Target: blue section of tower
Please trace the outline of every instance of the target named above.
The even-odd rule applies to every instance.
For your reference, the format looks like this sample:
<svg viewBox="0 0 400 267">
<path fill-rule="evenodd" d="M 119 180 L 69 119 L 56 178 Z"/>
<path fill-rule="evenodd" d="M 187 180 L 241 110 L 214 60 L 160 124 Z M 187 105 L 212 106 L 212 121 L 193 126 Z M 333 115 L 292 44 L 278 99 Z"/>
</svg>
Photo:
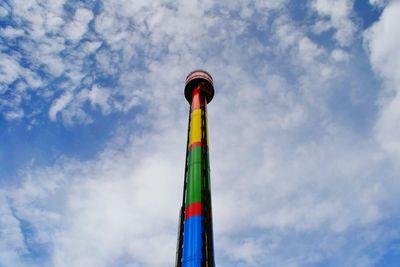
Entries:
<svg viewBox="0 0 400 267">
<path fill-rule="evenodd" d="M 182 264 L 183 267 L 200 267 L 202 260 L 202 216 L 193 216 L 185 221 L 184 228 L 184 240 Z"/>
</svg>

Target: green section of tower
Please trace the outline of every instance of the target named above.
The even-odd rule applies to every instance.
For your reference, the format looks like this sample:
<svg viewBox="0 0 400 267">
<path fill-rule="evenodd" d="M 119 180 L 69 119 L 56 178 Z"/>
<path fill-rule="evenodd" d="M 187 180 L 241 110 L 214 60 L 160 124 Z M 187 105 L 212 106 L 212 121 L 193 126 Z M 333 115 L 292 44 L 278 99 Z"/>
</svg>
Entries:
<svg viewBox="0 0 400 267">
<path fill-rule="evenodd" d="M 201 162 L 199 163 L 195 163 L 189 166 L 188 175 L 187 187 L 186 202 L 186 207 L 193 203 L 200 202 L 201 202 L 202 198 L 202 189 L 203 185 L 202 180 L 202 164 Z"/>
<path fill-rule="evenodd" d="M 205 150 L 207 149 L 202 146 L 198 146 L 200 147 L 196 147 L 189 150 L 189 155 L 188 166 L 189 172 L 190 173 L 192 168 L 195 168 L 194 164 L 201 164 L 207 163 L 205 162 L 203 163 L 203 158 L 202 160 L 203 154 L 202 156 L 203 150 Z M 208 176 L 208 185 L 210 185 L 210 168 L 209 159 L 207 160 Z M 206 151 L 205 152 L 208 156 L 208 151 Z M 190 183 L 191 181 L 189 180 L 188 182 Z M 189 178 L 190 178 L 190 174 L 189 173 Z"/>
<path fill-rule="evenodd" d="M 200 146 L 198 147 L 196 147 L 189 150 L 189 161 L 188 159 L 189 169 L 191 165 L 197 163 L 201 163 L 202 159 L 202 149 L 204 149 Z"/>
</svg>

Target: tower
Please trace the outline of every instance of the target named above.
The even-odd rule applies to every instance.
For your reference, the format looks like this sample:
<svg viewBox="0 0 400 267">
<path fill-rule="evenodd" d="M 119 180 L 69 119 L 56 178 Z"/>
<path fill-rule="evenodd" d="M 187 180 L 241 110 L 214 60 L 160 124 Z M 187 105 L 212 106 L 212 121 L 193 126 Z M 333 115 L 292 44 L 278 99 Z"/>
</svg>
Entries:
<svg viewBox="0 0 400 267">
<path fill-rule="evenodd" d="M 209 164 L 208 141 L 207 105 L 213 99 L 214 93 L 213 80 L 211 76 L 208 72 L 201 70 L 197 70 L 188 74 L 186 78 L 184 95 L 190 105 L 190 109 L 187 144 L 182 207 L 181 206 L 180 214 L 176 258 L 176 267 L 215 267 L 213 240 L 213 232 L 210 185 L 210 171 Z"/>
</svg>

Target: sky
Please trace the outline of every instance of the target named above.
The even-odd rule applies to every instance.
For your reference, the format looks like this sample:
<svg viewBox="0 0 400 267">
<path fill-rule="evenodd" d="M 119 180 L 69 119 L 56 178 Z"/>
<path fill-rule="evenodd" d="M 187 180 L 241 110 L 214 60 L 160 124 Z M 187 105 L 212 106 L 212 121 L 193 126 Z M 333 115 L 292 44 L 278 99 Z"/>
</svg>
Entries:
<svg viewBox="0 0 400 267">
<path fill-rule="evenodd" d="M 400 55 L 399 1 L 371 0 L 219 0 L 142 1 L 130 0 L 2 0 L 0 8 L 0 267 L 99 267 L 174 266 L 179 211 L 181 203 L 189 106 L 183 94 L 185 76 L 191 71 L 200 68 L 210 72 L 215 82 L 215 97 L 208 107 L 216 266 L 349 267 L 398 267 L 400 260 Z"/>
</svg>

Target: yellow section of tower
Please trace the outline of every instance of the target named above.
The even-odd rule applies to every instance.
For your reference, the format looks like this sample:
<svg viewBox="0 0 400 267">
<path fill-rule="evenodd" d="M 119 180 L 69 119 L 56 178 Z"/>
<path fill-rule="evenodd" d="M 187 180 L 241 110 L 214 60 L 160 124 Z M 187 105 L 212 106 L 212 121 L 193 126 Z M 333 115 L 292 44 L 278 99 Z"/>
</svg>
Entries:
<svg viewBox="0 0 400 267">
<path fill-rule="evenodd" d="M 194 143 L 201 142 L 202 137 L 201 120 L 201 114 L 202 110 L 200 109 L 196 109 L 191 113 L 190 130 L 189 141 L 189 145 L 190 145 Z"/>
<path fill-rule="evenodd" d="M 208 148 L 209 146 L 209 139 L 208 124 L 208 118 L 206 110 L 205 113 L 205 122 L 206 126 L 205 124 L 206 128 L 205 126 L 206 131 L 206 135 L 207 139 L 206 138 L 207 146 Z"/>
</svg>

